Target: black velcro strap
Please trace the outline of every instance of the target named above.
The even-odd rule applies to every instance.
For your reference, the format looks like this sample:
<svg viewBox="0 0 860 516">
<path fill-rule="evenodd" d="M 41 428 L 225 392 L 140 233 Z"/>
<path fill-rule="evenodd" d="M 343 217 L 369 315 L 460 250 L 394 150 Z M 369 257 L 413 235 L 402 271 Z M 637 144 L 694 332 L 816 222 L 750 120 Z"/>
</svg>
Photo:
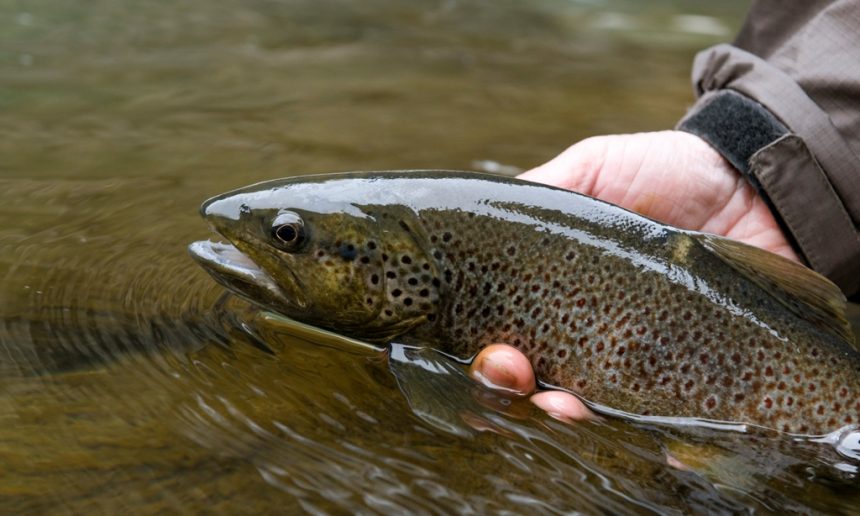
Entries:
<svg viewBox="0 0 860 516">
<path fill-rule="evenodd" d="M 756 101 L 730 90 L 723 90 L 706 95 L 697 110 L 692 112 L 678 124 L 678 129 L 698 136 L 706 141 L 718 151 L 736 168 L 745 174 L 749 173 L 749 159 L 759 150 L 767 146 L 790 131 L 763 106 Z"/>
</svg>

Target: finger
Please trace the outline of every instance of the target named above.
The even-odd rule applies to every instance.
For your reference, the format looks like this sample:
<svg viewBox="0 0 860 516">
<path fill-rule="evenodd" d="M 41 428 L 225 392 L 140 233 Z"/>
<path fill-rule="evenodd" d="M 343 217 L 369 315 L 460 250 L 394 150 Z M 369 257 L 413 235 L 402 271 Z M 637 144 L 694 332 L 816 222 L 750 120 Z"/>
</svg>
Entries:
<svg viewBox="0 0 860 516">
<path fill-rule="evenodd" d="M 526 356 L 510 345 L 504 344 L 491 344 L 483 349 L 475 358 L 471 364 L 469 374 L 478 381 L 491 388 L 504 390 L 514 394 L 523 395 L 531 394 L 536 388 L 534 373 L 531 365 Z"/>
<path fill-rule="evenodd" d="M 548 413 L 551 416 L 557 419 L 568 422 L 595 419 L 596 415 L 578 398 L 566 392 L 560 391 L 546 391 L 535 394 L 531 398 L 531 402 Z"/>
</svg>

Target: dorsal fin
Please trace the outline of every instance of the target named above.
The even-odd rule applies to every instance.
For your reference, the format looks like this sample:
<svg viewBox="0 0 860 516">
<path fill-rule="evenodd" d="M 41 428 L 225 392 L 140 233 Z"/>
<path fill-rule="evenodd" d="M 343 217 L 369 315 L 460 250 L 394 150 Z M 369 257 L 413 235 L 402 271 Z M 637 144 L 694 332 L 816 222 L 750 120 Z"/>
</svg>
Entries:
<svg viewBox="0 0 860 516">
<path fill-rule="evenodd" d="M 799 317 L 812 323 L 818 328 L 839 338 L 853 345 L 855 340 L 852 328 L 846 317 L 846 298 L 837 286 L 823 276 L 800 264 L 773 253 L 729 239 L 707 234 L 690 234 L 693 238 L 699 240 L 703 246 L 714 253 L 735 270 L 769 293 L 778 301 Z"/>
</svg>

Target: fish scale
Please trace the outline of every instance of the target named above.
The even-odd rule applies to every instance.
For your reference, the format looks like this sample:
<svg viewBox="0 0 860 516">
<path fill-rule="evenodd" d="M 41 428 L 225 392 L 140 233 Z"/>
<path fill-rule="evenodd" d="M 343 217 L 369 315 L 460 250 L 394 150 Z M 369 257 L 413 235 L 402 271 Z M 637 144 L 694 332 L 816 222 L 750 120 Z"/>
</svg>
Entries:
<svg viewBox="0 0 860 516">
<path fill-rule="evenodd" d="M 515 180 L 468 173 L 424 172 L 420 173 L 363 173 L 290 179 L 264 183 L 223 195 L 203 205 L 205 217 L 277 282 L 283 271 L 317 271 L 323 278 L 308 277 L 308 283 L 328 286 L 313 293 L 319 306 L 334 306 L 325 318 L 283 302 L 279 312 L 357 337 L 428 344 L 465 359 L 492 342 L 507 342 L 525 352 L 541 382 L 572 391 L 586 400 L 631 414 L 695 418 L 756 424 L 795 434 L 818 434 L 858 422 L 860 411 L 860 356 L 840 333 L 840 321 L 831 318 L 821 299 L 800 300 L 779 289 L 785 275 L 825 299 L 834 293 L 832 284 L 797 265 L 730 241 L 666 226 L 586 196 Z M 280 262 L 254 255 L 270 236 L 240 229 L 260 227 L 285 208 L 301 215 L 310 229 L 305 251 L 279 255 Z M 354 315 L 361 310 L 329 303 L 331 285 L 339 281 L 354 288 L 351 278 L 364 277 L 366 324 L 339 324 L 339 312 Z M 332 266 L 311 262 L 314 255 L 337 256 L 329 247 L 348 243 L 355 250 Z M 254 224 L 222 215 L 240 205 L 250 206 Z M 357 217 L 350 227 L 361 230 L 345 235 L 330 213 Z M 212 271 L 228 287 L 230 270 Z M 771 266 L 779 273 L 758 275 Z"/>
<path fill-rule="evenodd" d="M 841 370 L 837 357 L 814 356 L 819 344 L 807 345 L 802 335 L 792 329 L 792 319 L 772 323 L 785 329 L 779 337 L 754 319 L 737 317 L 729 308 L 684 285 L 666 280 L 665 274 L 630 266 L 629 261 L 578 242 L 575 250 L 566 237 L 533 231 L 518 225 L 498 225 L 494 220 L 428 212 L 420 217 L 437 237 L 435 247 L 443 256 L 440 267 L 454 272 L 441 298 L 452 300 L 443 308 L 440 322 L 431 332 L 456 355 L 469 356 L 491 342 L 509 342 L 523 351 L 533 363 L 537 376 L 547 383 L 567 389 L 608 406 L 644 415 L 668 414 L 728 421 L 747 420 L 786 432 L 805 433 L 855 422 L 858 411 L 856 365 Z M 729 281 L 713 285 L 731 299 L 741 296 L 740 288 Z M 694 267 L 727 267 L 701 252 Z M 490 247 L 475 245 L 488 240 L 510 245 Z M 446 243 L 437 234 L 455 235 Z"/>
</svg>

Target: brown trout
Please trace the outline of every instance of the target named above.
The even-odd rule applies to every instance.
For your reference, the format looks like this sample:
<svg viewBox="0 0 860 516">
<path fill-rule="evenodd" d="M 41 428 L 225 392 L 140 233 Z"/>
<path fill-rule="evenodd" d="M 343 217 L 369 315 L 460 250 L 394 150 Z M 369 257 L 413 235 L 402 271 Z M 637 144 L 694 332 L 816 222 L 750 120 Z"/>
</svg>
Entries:
<svg viewBox="0 0 860 516">
<path fill-rule="evenodd" d="M 844 315 L 845 299 L 832 283 L 804 267 L 767 252 L 715 236 L 672 228 L 609 204 L 568 191 L 512 179 L 467 172 L 415 171 L 354 173 L 301 177 L 260 183 L 210 199 L 201 208 L 202 216 L 231 243 L 193 242 L 189 251 L 217 281 L 254 303 L 297 320 L 372 342 L 422 343 L 466 359 L 491 342 L 509 342 L 526 353 L 543 384 L 567 389 L 588 401 L 634 415 L 684 417 L 758 425 L 793 434 L 820 434 L 860 421 L 860 357 Z"/>
</svg>

